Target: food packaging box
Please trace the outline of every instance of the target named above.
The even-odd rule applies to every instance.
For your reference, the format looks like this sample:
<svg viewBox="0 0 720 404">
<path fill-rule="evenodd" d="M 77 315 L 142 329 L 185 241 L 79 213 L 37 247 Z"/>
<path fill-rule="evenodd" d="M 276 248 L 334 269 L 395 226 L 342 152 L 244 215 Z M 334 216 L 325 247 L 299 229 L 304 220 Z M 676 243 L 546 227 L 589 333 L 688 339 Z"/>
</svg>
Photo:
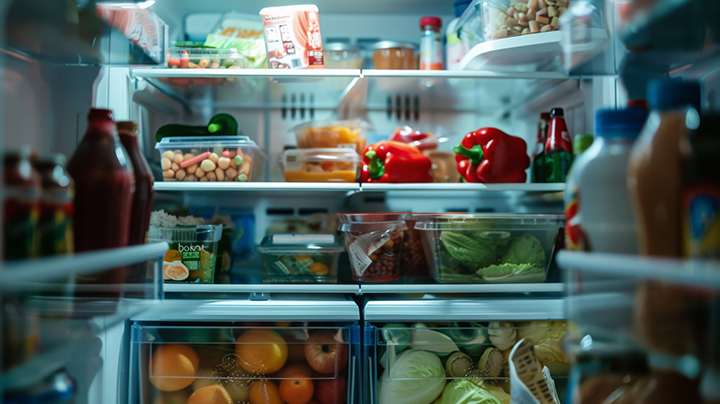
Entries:
<svg viewBox="0 0 720 404">
<path fill-rule="evenodd" d="M 390 282 L 400 279 L 400 269 L 402 262 L 402 256 L 404 233 L 407 228 L 405 220 L 396 220 L 394 221 L 360 222 L 341 223 L 340 228 L 344 235 L 345 244 L 347 248 L 352 272 L 352 279 L 361 282 Z"/>
<path fill-rule="evenodd" d="M 347 148 L 353 150 L 359 154 L 364 151 L 366 143 L 366 131 L 370 125 L 362 121 L 346 120 L 331 120 L 329 121 L 311 121 L 294 127 L 290 130 L 296 135 L 297 145 L 299 149 L 315 148 Z"/>
<path fill-rule="evenodd" d="M 360 164 L 360 157 L 354 150 L 337 148 L 314 148 L 310 149 L 293 149 L 287 150 L 283 153 L 282 164 L 286 181 L 291 182 L 355 182 Z"/>
<path fill-rule="evenodd" d="M 223 225 L 200 225 L 194 226 L 159 227 L 149 226 L 148 237 L 148 242 L 166 242 L 170 245 L 163 261 L 163 277 L 166 283 L 199 283 L 212 284 L 214 281 L 217 247 L 223 231 Z"/>
<path fill-rule="evenodd" d="M 310 235 L 292 234 L 275 234 L 266 236 L 256 250 L 263 255 L 264 272 L 262 280 L 266 283 L 337 283 L 337 272 L 339 255 L 345 250 L 333 234 Z"/>
<path fill-rule="evenodd" d="M 166 137 L 156 144 L 156 149 L 160 152 L 163 181 L 214 182 L 218 181 L 235 182 L 262 181 L 262 173 L 265 156 L 261 149 L 247 136 L 193 136 L 189 137 Z"/>
<path fill-rule="evenodd" d="M 318 15 L 318 8 L 314 5 L 297 5 L 293 6 L 267 7 L 260 11 L 265 30 L 265 37 L 268 59 L 270 67 L 276 69 L 291 69 L 324 68 L 323 48 Z"/>
<path fill-rule="evenodd" d="M 422 221 L 416 223 L 415 229 L 422 231 L 423 243 L 427 261 L 432 263 L 432 275 L 438 282 L 453 283 L 529 283 L 544 282 L 554 250 L 558 232 L 563 224 L 563 215 L 507 214 L 466 214 L 444 216 L 442 221 Z"/>
</svg>

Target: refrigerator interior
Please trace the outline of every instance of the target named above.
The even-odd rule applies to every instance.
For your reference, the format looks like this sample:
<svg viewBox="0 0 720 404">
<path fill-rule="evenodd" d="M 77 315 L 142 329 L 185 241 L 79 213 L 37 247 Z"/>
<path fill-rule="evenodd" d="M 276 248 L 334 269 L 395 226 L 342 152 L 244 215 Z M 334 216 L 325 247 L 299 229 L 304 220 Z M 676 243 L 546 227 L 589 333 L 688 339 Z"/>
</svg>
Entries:
<svg viewBox="0 0 720 404">
<path fill-rule="evenodd" d="M 77 46 L 59 47 L 55 32 L 41 30 L 62 20 L 44 2 L 16 0 L 0 4 L 2 82 L 0 154 L 27 147 L 42 155 L 56 152 L 70 157 L 85 132 L 89 107 L 112 109 L 116 121 L 131 120 L 138 123 L 141 148 L 155 176 L 155 209 L 192 205 L 218 211 L 245 212 L 255 218 L 250 239 L 253 247 L 262 241 L 268 227 L 286 219 L 346 212 L 439 212 L 563 214 L 563 184 L 524 184 L 464 188 L 458 184 L 297 184 L 285 182 L 279 161 L 285 148 L 296 143 L 291 128 L 314 119 L 357 118 L 369 122 L 377 139 L 386 138 L 399 125 L 435 132 L 440 138 L 439 150 L 450 152 L 468 131 L 491 126 L 524 139 L 531 154 L 536 138 L 539 115 L 550 108 L 564 108 L 570 134 L 594 133 L 594 111 L 624 106 L 628 99 L 643 97 L 645 90 L 639 79 L 665 74 L 702 80 L 706 89 L 704 103 L 710 110 L 718 105 L 718 52 L 668 52 L 642 60 L 628 54 L 618 34 L 623 0 L 605 0 L 603 14 L 609 38 L 605 47 L 587 63 L 533 70 L 417 71 L 361 69 L 275 72 L 269 69 L 218 75 L 165 67 L 165 55 L 149 55 L 108 26 Z M 546 282 L 535 284 L 359 284 L 350 280 L 347 264 L 341 264 L 341 281 L 335 285 L 263 285 L 259 254 L 240 265 L 241 283 L 225 285 L 163 285 L 160 267 L 168 245 L 160 243 L 129 250 L 101 252 L 94 256 L 0 265 L 0 271 L 27 272 L 0 289 L 9 300 L 29 295 L 34 302 L 31 325 L 38 327 L 40 353 L 36 358 L 14 369 L 0 391 L 37 384 L 51 373 L 64 367 L 76 385 L 76 403 L 152 403 L 156 398 L 146 379 L 150 354 L 166 343 L 231 344 L 249 328 L 273 329 L 277 332 L 302 332 L 316 326 L 341 336 L 348 353 L 347 371 L 334 367 L 333 376 L 347 373 L 347 403 L 376 403 L 380 360 L 387 349 L 382 328 L 389 323 L 413 324 L 430 322 L 433 331 L 450 332 L 489 326 L 489 322 L 515 322 L 517 330 L 532 322 L 569 320 L 560 268 L 551 264 Z M 236 117 L 242 134 L 250 137 L 266 154 L 263 179 L 236 187 L 229 183 L 187 183 L 163 181 L 159 154 L 155 147 L 155 134 L 161 126 L 173 123 L 204 125 L 219 112 Z M 323 41 L 371 42 L 378 39 L 417 43 L 419 18 L 436 14 L 446 23 L 453 19 L 451 1 L 417 0 L 357 2 L 318 0 Z M 282 1 L 158 0 L 132 4 L 151 11 L 165 26 L 163 49 L 193 33 L 207 33 L 220 15 L 233 10 L 258 20 L 261 7 L 286 4 Z M 145 264 L 154 275 L 150 282 L 125 286 L 123 299 L 63 299 L 49 311 L 43 297 L 56 292 L 54 282 L 74 273 L 124 266 Z M 23 23 L 39 42 L 27 42 L 18 32 Z M 93 9 L 93 1 L 75 1 L 80 9 Z M 199 329 L 220 330 L 214 334 L 193 335 Z"/>
</svg>

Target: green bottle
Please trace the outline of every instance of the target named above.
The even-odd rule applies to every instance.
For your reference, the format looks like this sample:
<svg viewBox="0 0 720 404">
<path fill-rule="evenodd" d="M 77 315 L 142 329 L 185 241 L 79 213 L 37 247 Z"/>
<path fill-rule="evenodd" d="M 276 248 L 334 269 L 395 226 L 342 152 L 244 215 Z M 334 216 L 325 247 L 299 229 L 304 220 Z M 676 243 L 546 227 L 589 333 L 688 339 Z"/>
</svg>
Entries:
<svg viewBox="0 0 720 404">
<path fill-rule="evenodd" d="M 237 120 L 229 114 L 221 113 L 212 117 L 207 126 L 193 126 L 177 124 L 171 124 L 165 125 L 159 128 L 156 134 L 156 141 L 160 142 L 162 138 L 167 137 L 205 136 L 234 136 L 239 134 L 239 126 Z"/>
</svg>

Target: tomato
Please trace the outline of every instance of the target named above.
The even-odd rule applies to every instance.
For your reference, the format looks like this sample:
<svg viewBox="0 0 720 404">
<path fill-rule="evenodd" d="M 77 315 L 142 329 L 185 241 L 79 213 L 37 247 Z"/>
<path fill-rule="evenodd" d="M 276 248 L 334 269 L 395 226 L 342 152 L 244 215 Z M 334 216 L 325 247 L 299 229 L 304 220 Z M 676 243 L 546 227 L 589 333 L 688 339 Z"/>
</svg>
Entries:
<svg viewBox="0 0 720 404">
<path fill-rule="evenodd" d="M 168 65 L 172 68 L 179 68 L 180 66 L 180 60 L 179 58 L 171 57 L 168 60 Z"/>
</svg>

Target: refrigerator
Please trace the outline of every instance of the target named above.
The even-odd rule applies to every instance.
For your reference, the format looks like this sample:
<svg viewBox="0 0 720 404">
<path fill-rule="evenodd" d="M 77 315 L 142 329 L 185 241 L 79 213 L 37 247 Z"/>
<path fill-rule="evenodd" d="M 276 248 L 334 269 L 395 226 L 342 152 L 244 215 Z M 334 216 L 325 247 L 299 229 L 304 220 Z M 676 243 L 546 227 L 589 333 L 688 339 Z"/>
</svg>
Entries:
<svg viewBox="0 0 720 404">
<path fill-rule="evenodd" d="M 12 182 L 33 157 L 63 155 L 71 161 L 66 172 L 93 171 L 103 161 L 71 158 L 95 125 L 88 123 L 88 109 L 110 110 L 115 121 L 134 121 L 139 150 L 154 178 L 152 210 L 204 218 L 215 226 L 193 265 L 211 265 L 216 271 L 206 280 L 189 264 L 171 259 L 179 244 L 161 231 L 162 215 L 153 216 L 143 244 L 63 254 L 34 254 L 0 262 L 3 342 L 0 403 L 63 403 L 438 404 L 469 402 L 591 402 L 580 387 L 591 378 L 605 373 L 647 380 L 656 368 L 675 372 L 664 381 L 711 403 L 720 401 L 720 361 L 717 346 L 718 255 L 692 259 L 567 250 L 566 170 L 557 178 L 539 178 L 534 166 L 545 150 L 546 128 L 540 114 L 550 112 L 565 119 L 567 142 L 596 132 L 596 110 L 622 108 L 646 96 L 651 78 L 698 80 L 702 87 L 702 112 L 714 112 L 717 102 L 719 24 L 710 17 L 719 8 L 715 0 L 485 0 L 317 1 L 306 7 L 264 9 L 291 5 L 287 1 L 161 0 L 8 0 L 0 3 L 0 76 L 2 80 L 0 153 L 5 161 L 0 199 L 29 201 L 27 184 Z M 490 128 L 500 145 L 508 134 L 523 140 L 516 157 L 497 160 L 503 174 L 514 170 L 523 180 L 472 179 L 458 166 L 480 128 Z M 667 294 L 643 297 L 654 304 L 674 296 L 686 306 L 658 305 L 656 323 L 643 323 L 636 313 L 641 288 L 661 284 Z M 380 142 L 405 134 L 417 149 L 391 152 L 415 157 L 378 160 Z M 22 222 L 20 232 L 3 231 L 4 257 L 22 250 L 29 224 Z M 682 348 L 668 351 L 641 326 L 683 336 Z M 536 379 L 547 373 L 548 396 L 533 396 L 528 368 Z M 349 167 L 351 179 L 325 178 L 324 164 Z M 515 247 L 536 251 L 528 268 L 510 256 Z M 19 213 L 5 205 L 1 219 L 8 230 Z M 112 200 L 99 191 L 94 209 L 109 211 Z M 367 233 L 372 235 L 362 256 L 352 243 Z M 313 38 L 321 38 L 323 50 L 307 51 Z M 102 278 L 119 270 L 126 274 L 118 282 Z M 462 245 L 472 235 L 489 241 Z M 502 263 L 527 273 L 503 272 Z M 532 357 L 521 367 L 513 355 Z M 94 227 L 115 221 L 108 213 Z M 420 70 L 430 60 L 440 69 Z M 415 175 L 431 178 L 426 181 L 403 180 Z M 118 185 L 97 185 L 113 193 Z M 486 147 L 478 158 L 491 161 Z M 76 220 L 88 212 L 75 209 Z"/>
</svg>

